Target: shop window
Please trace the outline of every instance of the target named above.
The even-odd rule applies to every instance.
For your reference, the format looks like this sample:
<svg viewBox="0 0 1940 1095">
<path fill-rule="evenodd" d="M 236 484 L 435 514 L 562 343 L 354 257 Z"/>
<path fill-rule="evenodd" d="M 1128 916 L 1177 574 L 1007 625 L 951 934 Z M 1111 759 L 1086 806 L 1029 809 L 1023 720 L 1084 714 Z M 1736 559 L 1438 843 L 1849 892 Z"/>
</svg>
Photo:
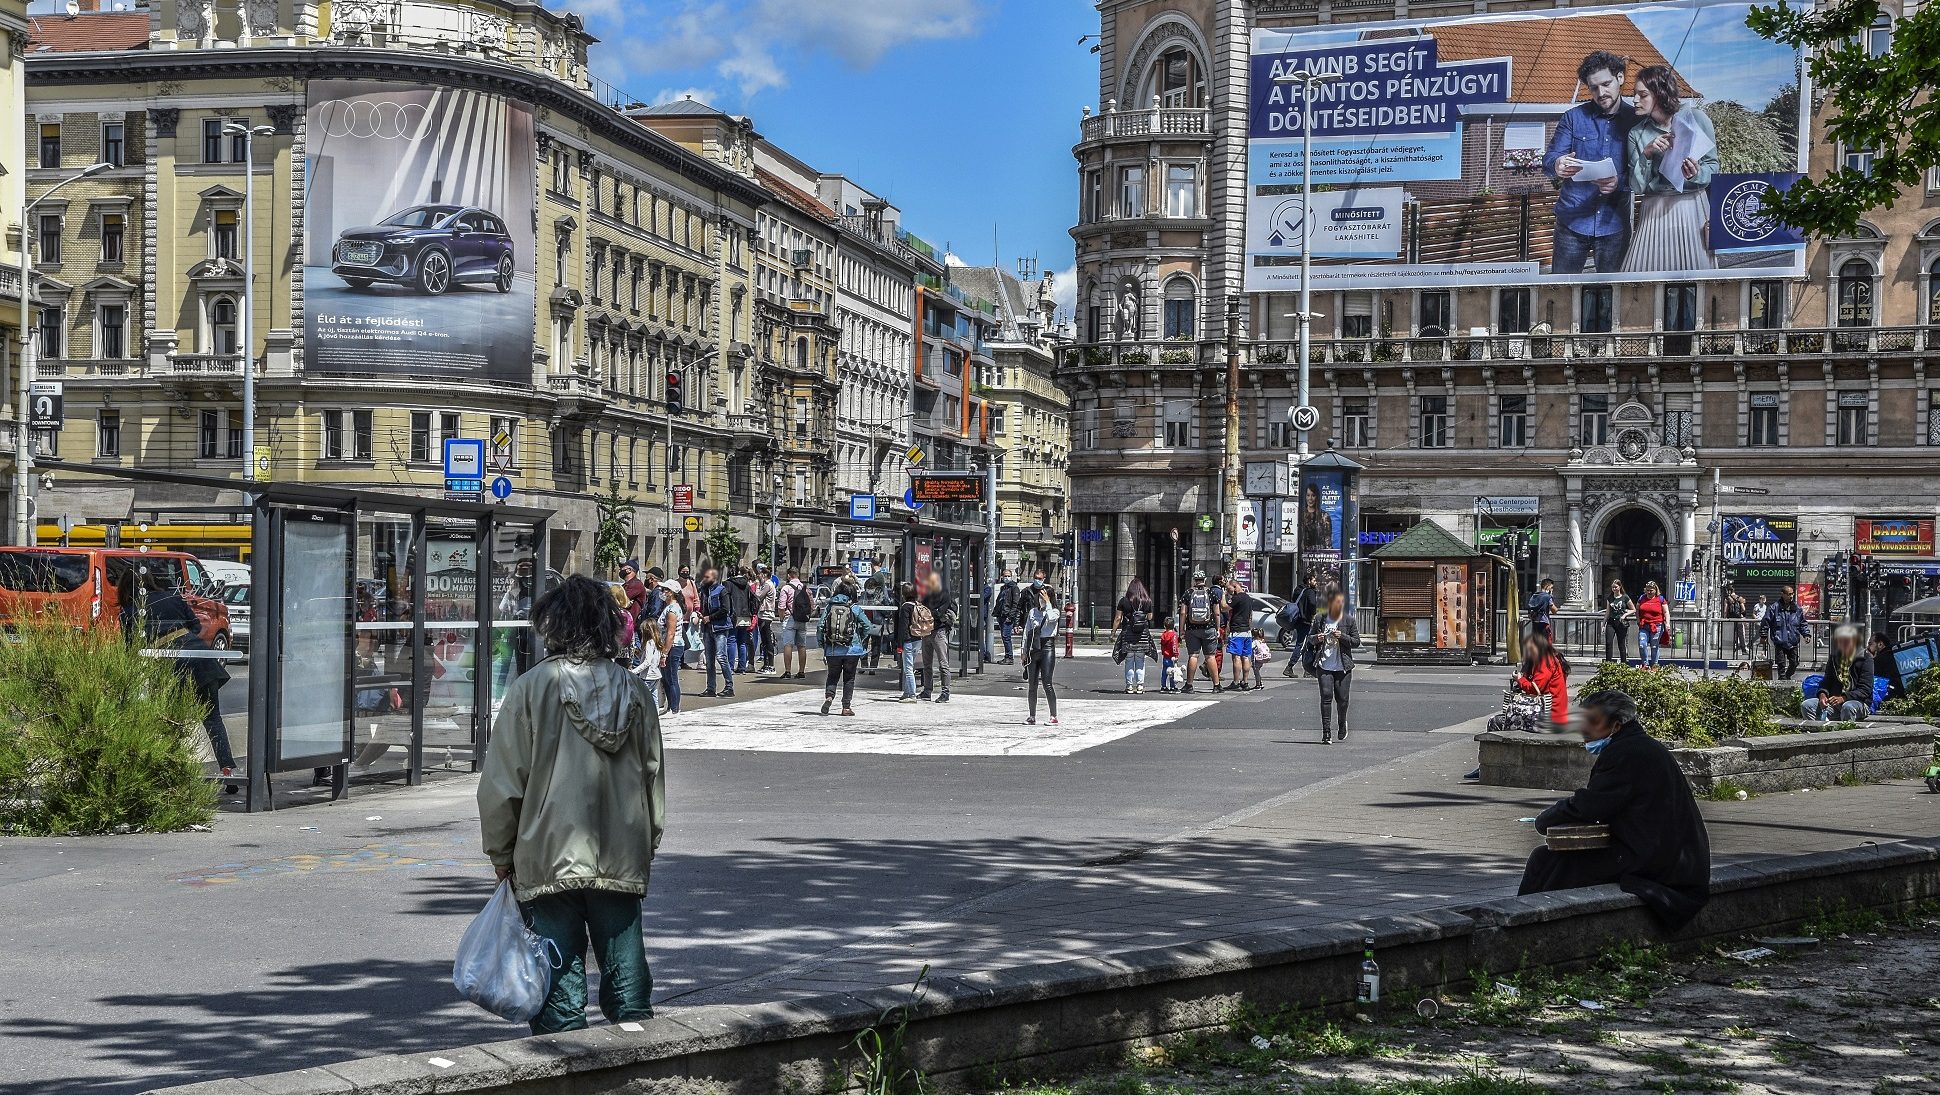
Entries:
<svg viewBox="0 0 1940 1095">
<path fill-rule="evenodd" d="M 1528 446 L 1529 402 L 1527 394 L 1501 395 L 1498 422 L 1498 446 L 1502 448 L 1523 448 Z"/>
</svg>

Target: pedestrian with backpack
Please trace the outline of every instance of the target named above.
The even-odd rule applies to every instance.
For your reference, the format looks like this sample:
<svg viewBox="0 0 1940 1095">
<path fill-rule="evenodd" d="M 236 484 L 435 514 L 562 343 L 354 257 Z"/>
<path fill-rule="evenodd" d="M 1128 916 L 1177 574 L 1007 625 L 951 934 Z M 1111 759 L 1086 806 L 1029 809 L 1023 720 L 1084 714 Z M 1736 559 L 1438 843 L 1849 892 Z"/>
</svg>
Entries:
<svg viewBox="0 0 1940 1095">
<path fill-rule="evenodd" d="M 1553 631 L 1552 618 L 1556 608 L 1554 592 L 1555 584 L 1553 579 L 1545 577 L 1539 582 L 1538 590 L 1530 599 L 1528 605 L 1530 624 L 1532 632 L 1541 634 L 1553 643 Z"/>
<path fill-rule="evenodd" d="M 1001 664 L 1014 664 L 1013 637 L 1022 603 L 1022 594 L 1015 575 L 1007 570 L 1004 574 L 995 598 L 994 615 L 1004 649 L 1004 654 Z"/>
<path fill-rule="evenodd" d="M 926 581 L 927 589 L 919 601 L 912 625 L 912 632 L 922 643 L 922 688 L 919 699 L 932 699 L 932 684 L 937 685 L 933 700 L 941 704 L 950 700 L 949 665 L 951 634 L 956 622 L 956 610 L 953 600 L 945 589 L 940 575 L 932 570 Z"/>
<path fill-rule="evenodd" d="M 1191 587 L 1180 600 L 1178 612 L 1180 633 L 1187 653 L 1185 678 L 1180 691 L 1191 693 L 1203 662 L 1205 677 L 1214 692 L 1221 691 L 1214 660 L 1220 648 L 1219 622 L 1224 608 L 1224 600 L 1217 588 L 1210 585 L 1203 570 L 1195 570 L 1192 576 Z"/>
<path fill-rule="evenodd" d="M 1295 676 L 1300 664 L 1298 653 L 1303 650 L 1315 616 L 1323 610 L 1317 575 L 1309 570 L 1304 584 L 1293 600 L 1283 607 L 1279 616 L 1281 625 L 1288 635 L 1289 648 L 1297 656 L 1290 657 L 1282 675 L 1291 678 Z"/>
<path fill-rule="evenodd" d="M 801 582 L 798 569 L 792 567 L 787 570 L 787 579 L 778 592 L 778 611 L 780 616 L 782 671 L 780 675 L 782 680 L 805 678 L 807 655 L 806 641 L 811 624 L 815 617 L 815 600 L 810 590 Z"/>
<path fill-rule="evenodd" d="M 1049 710 L 1049 725 L 1059 725 L 1054 679 L 1057 656 L 1056 641 L 1061 616 L 1051 586 L 1035 580 L 1025 595 L 1025 603 L 1029 606 L 1025 616 L 1025 673 L 1028 683 L 1027 698 L 1028 708 L 1027 725 L 1035 725 L 1039 690 L 1043 690 Z"/>
<path fill-rule="evenodd" d="M 917 701 L 916 680 L 916 666 L 921 639 L 913 634 L 914 616 L 919 606 L 914 585 L 905 581 L 898 587 L 898 601 L 891 631 L 892 642 L 896 650 L 901 677 L 901 691 L 899 702 L 912 703 Z"/>
<path fill-rule="evenodd" d="M 1126 693 L 1143 693 L 1148 660 L 1157 654 L 1151 635 L 1153 601 L 1140 579 L 1133 577 L 1116 607 L 1113 626 L 1117 634 L 1117 649 L 1122 658 Z"/>
<path fill-rule="evenodd" d="M 866 647 L 866 638 L 872 627 L 855 602 L 859 590 L 854 578 L 846 575 L 838 580 L 822 609 L 820 625 L 821 644 L 826 663 L 824 698 L 820 711 L 823 716 L 829 715 L 840 683 L 842 698 L 841 716 L 854 716 L 852 701 L 857 670 Z"/>
</svg>

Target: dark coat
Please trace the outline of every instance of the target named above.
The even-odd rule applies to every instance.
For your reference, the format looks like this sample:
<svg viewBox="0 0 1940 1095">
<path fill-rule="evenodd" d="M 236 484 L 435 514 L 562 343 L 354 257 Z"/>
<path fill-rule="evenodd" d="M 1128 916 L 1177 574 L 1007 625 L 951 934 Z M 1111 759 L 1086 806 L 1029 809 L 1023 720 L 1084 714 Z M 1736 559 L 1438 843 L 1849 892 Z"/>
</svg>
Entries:
<svg viewBox="0 0 1940 1095">
<path fill-rule="evenodd" d="M 1345 670 L 1350 671 L 1356 666 L 1353 651 L 1362 643 L 1354 612 L 1345 612 L 1338 623 L 1341 662 Z M 1329 618 L 1324 611 L 1314 616 L 1302 655 L 1303 659 L 1311 658 L 1316 672 L 1324 656 L 1325 628 Z"/>
<path fill-rule="evenodd" d="M 1568 851 L 1551 857 L 1559 869 L 1544 890 L 1613 883 L 1642 900 L 1667 928 L 1674 931 L 1688 923 L 1708 900 L 1710 868 L 1708 834 L 1688 781 L 1667 748 L 1633 722 L 1619 730 L 1597 758 L 1586 787 L 1544 811 L 1535 822 L 1539 833 L 1558 825 L 1609 824 L 1613 843 L 1607 854 Z"/>
<path fill-rule="evenodd" d="M 1869 652 L 1862 650 L 1856 652 L 1845 673 L 1846 680 L 1840 679 L 1836 672 L 1838 655 L 1836 648 L 1829 656 L 1822 672 L 1821 691 L 1834 696 L 1842 695 L 1871 707 L 1875 684 L 1875 670 L 1872 657 Z"/>
</svg>

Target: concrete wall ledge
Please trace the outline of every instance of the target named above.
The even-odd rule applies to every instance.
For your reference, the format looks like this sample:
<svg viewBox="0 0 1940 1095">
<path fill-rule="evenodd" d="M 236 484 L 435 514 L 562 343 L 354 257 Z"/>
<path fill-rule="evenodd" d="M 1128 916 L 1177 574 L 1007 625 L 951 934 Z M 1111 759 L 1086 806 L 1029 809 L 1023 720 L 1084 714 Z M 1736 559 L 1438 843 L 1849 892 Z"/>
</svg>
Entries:
<svg viewBox="0 0 1940 1095">
<path fill-rule="evenodd" d="M 1800 732 L 1727 738 L 1718 746 L 1703 748 L 1672 748 L 1672 753 L 1697 792 L 1704 795 L 1725 782 L 1756 792 L 1830 786 L 1844 778 L 1870 782 L 1916 775 L 1930 763 L 1936 730 L 1933 724 L 1917 720 L 1867 721 L 1844 731 L 1815 729 L 1821 724 L 1803 722 Z M 1584 785 L 1593 762 L 1575 735 L 1486 732 L 1476 735 L 1484 785 L 1568 790 Z"/>
<path fill-rule="evenodd" d="M 1298 931 L 1244 935 L 1186 945 L 932 980 L 926 997 L 909 1009 L 908 1056 L 946 1091 L 1059 1072 L 1120 1056 L 1133 1044 L 1224 1024 L 1234 1005 L 1350 1006 L 1363 938 L 1373 936 L 1393 1007 L 1466 982 L 1472 971 L 1581 964 L 1617 940 L 1649 940 L 1685 947 L 1749 932 L 1789 929 L 1824 907 L 1899 909 L 1940 897 L 1940 837 L 1724 866 L 1714 869 L 1712 902 L 1691 926 L 1667 938 L 1635 899 L 1613 887 L 1498 899 Z M 887 990 L 738 1006 L 671 1009 L 630 1033 L 613 1026 L 420 1054 L 378 1056 L 278 1075 L 224 1079 L 165 1089 L 165 1095 L 436 1095 L 448 1092 L 500 1092 L 508 1095 L 757 1093 L 836 1088 L 855 1061 L 844 1049 L 855 1034 L 910 998 L 906 990 Z"/>
</svg>

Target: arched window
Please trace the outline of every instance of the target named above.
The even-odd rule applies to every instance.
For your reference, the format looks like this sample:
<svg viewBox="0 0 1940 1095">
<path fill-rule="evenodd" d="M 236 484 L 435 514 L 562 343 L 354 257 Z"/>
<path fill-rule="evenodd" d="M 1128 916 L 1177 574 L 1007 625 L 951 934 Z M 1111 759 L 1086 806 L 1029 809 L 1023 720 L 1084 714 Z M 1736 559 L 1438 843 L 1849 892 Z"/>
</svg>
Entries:
<svg viewBox="0 0 1940 1095">
<path fill-rule="evenodd" d="M 1164 108 L 1204 107 L 1207 103 L 1204 69 L 1195 53 L 1186 47 L 1178 46 L 1166 51 L 1157 58 L 1148 77 L 1145 95 L 1140 103 L 1131 105 L 1143 108 L 1155 94 Z"/>
<path fill-rule="evenodd" d="M 796 340 L 796 363 L 798 368 L 806 370 L 810 365 L 810 347 L 809 338 L 801 337 Z"/>
<path fill-rule="evenodd" d="M 1928 268 L 1928 303 L 1926 321 L 1929 325 L 1940 324 L 1940 258 L 1935 258 Z"/>
<path fill-rule="evenodd" d="M 228 356 L 240 353 L 238 330 L 238 309 L 236 300 L 229 296 L 217 296 L 211 302 L 209 308 L 209 337 L 208 352 L 218 355 Z"/>
<path fill-rule="evenodd" d="M 1163 338 L 1191 339 L 1196 335 L 1196 296 L 1194 286 L 1190 278 L 1180 275 L 1168 279 L 1164 287 Z"/>
<path fill-rule="evenodd" d="M 1873 300 L 1873 271 L 1870 265 L 1862 259 L 1854 258 L 1842 263 L 1837 276 L 1837 325 L 1843 327 L 1860 327 L 1872 325 L 1874 313 Z"/>
<path fill-rule="evenodd" d="M 1878 15 L 1867 30 L 1867 46 L 1870 56 L 1877 58 L 1890 51 L 1893 38 L 1893 22 L 1889 16 L 1883 13 Z"/>
<path fill-rule="evenodd" d="M 1103 309 L 1099 294 L 1098 283 L 1094 280 L 1086 283 L 1083 301 L 1084 313 L 1084 330 L 1085 342 L 1096 343 L 1100 341 L 1103 333 L 1102 326 Z"/>
</svg>

